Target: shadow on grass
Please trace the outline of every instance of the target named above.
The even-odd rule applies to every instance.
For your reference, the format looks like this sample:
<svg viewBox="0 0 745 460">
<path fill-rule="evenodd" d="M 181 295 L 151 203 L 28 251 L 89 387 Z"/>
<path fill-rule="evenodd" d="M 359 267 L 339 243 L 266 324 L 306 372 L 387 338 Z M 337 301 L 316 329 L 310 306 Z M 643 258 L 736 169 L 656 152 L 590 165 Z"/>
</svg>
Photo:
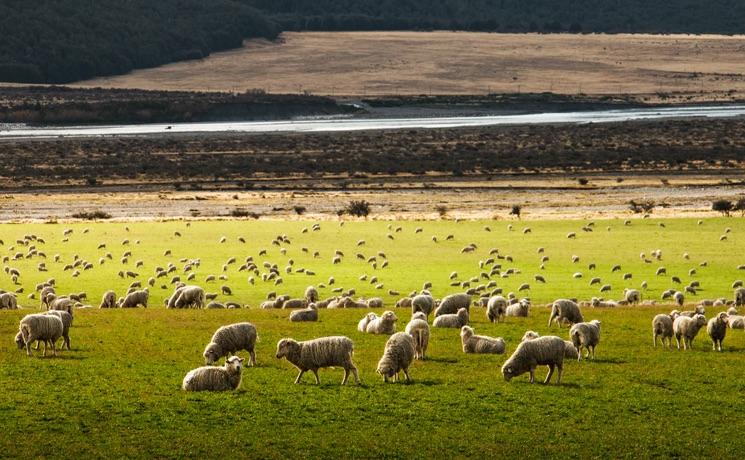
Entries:
<svg viewBox="0 0 745 460">
<path fill-rule="evenodd" d="M 428 357 L 423 361 L 426 362 L 449 363 L 456 363 L 460 362 L 458 360 L 454 358 L 434 357 Z"/>
</svg>

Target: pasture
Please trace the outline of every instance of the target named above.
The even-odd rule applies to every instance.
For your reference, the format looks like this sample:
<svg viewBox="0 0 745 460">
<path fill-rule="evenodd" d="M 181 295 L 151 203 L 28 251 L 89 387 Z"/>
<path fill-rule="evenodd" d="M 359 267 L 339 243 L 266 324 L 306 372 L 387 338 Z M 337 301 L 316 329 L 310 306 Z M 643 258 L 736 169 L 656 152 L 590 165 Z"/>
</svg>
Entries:
<svg viewBox="0 0 745 460">
<path fill-rule="evenodd" d="M 0 289 L 25 291 L 18 296 L 23 311 L 0 311 L 0 452 L 10 457 L 199 457 L 225 455 L 268 458 L 371 457 L 401 458 L 446 457 L 733 457 L 745 450 L 738 434 L 745 426 L 738 403 L 745 383 L 745 332 L 729 329 L 723 354 L 714 352 L 703 329 L 689 353 L 651 348 L 651 318 L 674 308 L 671 304 L 610 309 L 584 309 L 585 320 L 602 320 L 602 336 L 595 362 L 566 362 L 562 385 L 527 384 L 527 374 L 505 383 L 499 369 L 527 329 L 568 338 L 567 328 L 547 327 L 547 303 L 562 296 L 586 299 L 600 294 L 588 281 L 595 276 L 613 288 L 604 298 L 621 299 L 623 289 L 649 282 L 643 298 L 660 300 L 660 292 L 698 280 L 703 289 L 686 300 L 689 308 L 703 298 L 732 297 L 731 282 L 745 276 L 737 267 L 745 262 L 745 226 L 741 219 L 696 219 L 634 219 L 628 227 L 622 220 L 596 221 L 592 233 L 580 230 L 588 221 L 480 221 L 320 222 L 320 231 L 310 231 L 313 222 L 262 221 L 127 222 L 56 224 L 5 224 L 0 227 L 0 254 L 11 257 L 29 249 L 16 241 L 31 233 L 46 241 L 29 243 L 45 253 L 48 272 L 37 272 L 38 256 L 3 263 L 22 272 L 17 287 L 5 272 L 0 273 Z M 387 338 L 355 331 L 364 309 L 320 310 L 318 323 L 289 323 L 287 310 L 263 310 L 256 308 L 270 290 L 300 298 L 306 286 L 325 284 L 320 297 L 331 297 L 333 287 L 355 288 L 357 297 L 381 297 L 398 318 L 397 329 L 402 331 L 410 316 L 409 310 L 392 308 L 398 296 L 388 294 L 389 288 L 404 295 L 430 281 L 435 298 L 463 290 L 449 279 L 454 270 L 461 281 L 478 275 L 492 248 L 507 258 L 494 261 L 520 273 L 493 278 L 506 294 L 529 282 L 532 306 L 529 318 L 509 318 L 502 324 L 488 324 L 483 308 L 472 308 L 471 324 L 479 334 L 504 337 L 508 347 L 506 355 L 464 355 L 457 329 L 434 329 L 426 361 L 415 363 L 410 371 L 414 383 L 385 384 L 374 371 Z M 122 296 L 132 279 L 119 278 L 118 271 L 135 271 L 143 285 L 158 267 L 172 262 L 179 270 L 155 282 L 148 309 L 120 310 L 78 309 L 71 333 L 72 351 L 60 351 L 57 358 L 26 357 L 12 342 L 21 316 L 39 310 L 39 300 L 26 298 L 36 284 L 53 277 L 60 293 L 85 291 L 95 307 L 104 291 L 112 289 Z M 179 387 L 188 370 L 203 365 L 202 350 L 217 326 L 247 320 L 258 328 L 257 367 L 245 369 L 239 391 L 219 394 L 186 394 Z M 326 335 L 347 335 L 355 341 L 355 360 L 364 384 L 341 387 L 342 370 L 320 370 L 320 387 L 306 374 L 301 385 L 292 385 L 297 372 L 287 361 L 274 359 L 276 341 L 287 336 L 302 340 Z M 250 307 L 236 310 L 165 310 L 161 303 L 172 291 L 170 276 L 185 276 L 182 259 L 201 259 L 194 282 L 217 294 L 223 284 L 232 288 L 233 296 L 218 295 L 218 302 L 234 301 Z M 279 266 L 283 281 L 279 286 L 238 269 L 247 256 Z M 95 265 L 74 278 L 62 268 L 77 255 Z M 661 248 L 663 260 L 646 263 L 639 256 Z M 358 278 L 364 274 L 377 277 L 382 289 Z M 225 274 L 227 279 L 205 284 L 205 276 Z M 378 269 L 355 256 L 378 257 Z M 278 235 L 287 235 L 292 244 L 271 244 Z M 337 248 L 345 254 L 340 264 L 330 263 Z M 478 248 L 472 253 L 460 252 L 471 242 Z M 654 275 L 659 266 L 667 267 L 667 276 Z M 726 308 L 707 308 L 707 318 Z M 284 272 L 290 258 L 294 261 L 292 274 Z M 536 273 L 546 277 L 545 285 L 534 281 Z M 229 256 L 239 260 L 222 271 Z M 133 252 L 124 265 L 120 259 L 125 251 Z M 536 379 L 543 380 L 546 368 L 538 368 Z M 299 268 L 314 271 L 315 276 L 295 272 Z M 539 267 L 543 255 L 550 257 L 542 271 Z M 381 269 L 381 251 L 390 265 Z M 673 284 L 671 276 L 680 277 L 682 285 Z M 73 229 L 65 242 L 62 231 Z"/>
</svg>

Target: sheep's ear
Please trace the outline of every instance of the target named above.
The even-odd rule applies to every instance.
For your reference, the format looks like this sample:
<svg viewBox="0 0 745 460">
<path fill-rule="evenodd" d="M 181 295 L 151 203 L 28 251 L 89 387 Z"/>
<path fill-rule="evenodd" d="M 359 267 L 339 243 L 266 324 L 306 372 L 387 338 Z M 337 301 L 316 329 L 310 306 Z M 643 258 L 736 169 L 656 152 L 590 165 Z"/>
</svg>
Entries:
<svg viewBox="0 0 745 460">
<path fill-rule="evenodd" d="M 242 363 L 246 360 L 244 358 L 240 358 L 239 356 L 238 360 L 241 364 Z"/>
</svg>

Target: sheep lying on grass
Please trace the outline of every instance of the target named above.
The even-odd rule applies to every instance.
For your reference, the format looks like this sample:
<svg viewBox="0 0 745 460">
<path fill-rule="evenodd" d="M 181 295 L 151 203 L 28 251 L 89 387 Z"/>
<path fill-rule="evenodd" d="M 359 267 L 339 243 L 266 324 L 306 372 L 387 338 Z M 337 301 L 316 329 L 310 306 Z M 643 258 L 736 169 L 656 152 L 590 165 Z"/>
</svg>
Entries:
<svg viewBox="0 0 745 460">
<path fill-rule="evenodd" d="M 521 342 L 510 358 L 506 361 L 502 367 L 503 378 L 507 381 L 526 372 L 530 372 L 530 383 L 534 383 L 534 376 L 535 368 L 539 365 L 548 365 L 549 371 L 545 380 L 544 385 L 549 382 L 554 372 L 554 368 L 558 368 L 558 375 L 556 383 L 560 383 L 563 370 L 563 365 L 565 350 L 565 341 L 559 337 L 553 336 L 545 336 Z"/>
<path fill-rule="evenodd" d="M 358 323 L 358 328 L 357 326 L 358 331 L 362 332 L 366 332 L 367 326 L 370 322 L 378 318 L 378 316 L 374 313 L 370 312 L 365 315 Z"/>
<path fill-rule="evenodd" d="M 310 304 L 307 308 L 300 310 L 292 311 L 288 319 L 293 322 L 309 322 L 318 320 L 318 311 L 315 304 Z"/>
<path fill-rule="evenodd" d="M 456 314 L 447 314 L 436 317 L 433 323 L 433 327 L 438 328 L 457 328 L 459 329 L 463 326 L 469 324 L 469 312 L 464 308 L 460 308 Z"/>
<path fill-rule="evenodd" d="M 365 332 L 373 334 L 382 334 L 389 335 L 395 333 L 396 328 L 395 324 L 398 318 L 396 316 L 393 311 L 386 311 L 381 316 L 368 321 Z"/>
<path fill-rule="evenodd" d="M 581 349 L 585 347 L 586 353 L 586 357 L 592 357 L 593 361 L 595 358 L 595 348 L 600 340 L 600 321 L 596 320 L 591 320 L 593 321 L 574 324 L 570 330 L 570 336 L 578 354 L 578 361 L 581 361 L 582 357 Z"/>
<path fill-rule="evenodd" d="M 299 342 L 291 338 L 284 338 L 278 342 L 276 355 L 277 359 L 285 358 L 300 371 L 294 383 L 299 383 L 303 374 L 309 370 L 315 375 L 316 383 L 321 384 L 317 372 L 319 368 L 338 366 L 345 370 L 342 385 L 346 384 L 351 370 L 355 378 L 356 383 L 360 383 L 357 369 L 352 361 L 353 343 L 348 337 L 340 336 L 331 336 L 307 341 Z"/>
<path fill-rule="evenodd" d="M 425 313 L 420 311 L 413 314 L 410 322 L 406 325 L 405 332 L 412 336 L 414 339 L 416 354 L 416 359 L 424 360 L 428 346 L 430 334 L 430 330 Z"/>
<path fill-rule="evenodd" d="M 578 305 L 574 301 L 565 299 L 558 299 L 552 305 L 548 324 L 549 328 L 554 320 L 561 327 L 562 322 L 566 322 L 572 324 L 583 322 L 584 320 Z"/>
<path fill-rule="evenodd" d="M 256 365 L 255 344 L 258 336 L 255 326 L 247 322 L 243 322 L 224 326 L 218 328 L 205 348 L 203 355 L 207 365 L 211 365 L 220 358 L 237 352 L 241 350 L 247 350 L 250 355 L 249 366 Z"/>
<path fill-rule="evenodd" d="M 722 352 L 722 343 L 726 335 L 728 323 L 728 317 L 727 313 L 723 312 L 708 321 L 707 328 L 707 332 L 712 341 L 713 350 Z"/>
<path fill-rule="evenodd" d="M 503 354 L 505 351 L 505 341 L 501 338 L 495 338 L 479 335 L 475 335 L 474 329 L 468 326 L 463 326 L 461 329 L 461 333 L 462 349 L 464 353 L 480 353 Z"/>
<path fill-rule="evenodd" d="M 236 356 L 230 356 L 226 361 L 223 367 L 206 366 L 194 369 L 187 373 L 182 382 L 182 389 L 186 391 L 222 391 L 235 390 L 240 386 L 242 374 L 242 364 L 244 360 Z"/>
<path fill-rule="evenodd" d="M 407 383 L 411 381 L 408 370 L 416 355 L 416 345 L 413 337 L 407 333 L 403 332 L 399 332 L 391 336 L 386 343 L 383 355 L 380 360 L 377 367 L 376 372 L 384 377 L 386 383 L 390 377 L 395 381 L 398 381 L 398 373 L 403 370 Z"/>
<path fill-rule="evenodd" d="M 512 304 L 507 307 L 505 312 L 506 316 L 513 317 L 529 317 L 529 312 L 530 302 L 526 299 L 522 299 L 517 303 Z"/>
<path fill-rule="evenodd" d="M 31 314 L 24 317 L 20 322 L 19 327 L 19 331 L 15 339 L 19 349 L 26 348 L 27 356 L 32 356 L 31 351 L 31 344 L 37 340 L 44 343 L 44 350 L 42 356 L 46 357 L 47 345 L 51 346 L 54 356 L 56 356 L 56 341 L 63 335 L 64 327 L 62 320 L 57 315 Z"/>
<path fill-rule="evenodd" d="M 707 324 L 705 317 L 701 314 L 695 314 L 692 318 L 687 316 L 680 316 L 676 318 L 673 324 L 673 329 L 678 349 L 680 349 L 680 339 L 683 338 L 683 342 L 684 350 L 692 348 L 692 343 L 700 329 Z"/>
</svg>

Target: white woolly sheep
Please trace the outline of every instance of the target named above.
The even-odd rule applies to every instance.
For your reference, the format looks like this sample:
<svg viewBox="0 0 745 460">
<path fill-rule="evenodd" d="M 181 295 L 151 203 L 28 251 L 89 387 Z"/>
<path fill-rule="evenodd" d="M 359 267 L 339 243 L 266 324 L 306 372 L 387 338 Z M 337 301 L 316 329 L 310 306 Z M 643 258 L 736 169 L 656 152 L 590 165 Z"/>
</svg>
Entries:
<svg viewBox="0 0 745 460">
<path fill-rule="evenodd" d="M 619 306 L 618 302 L 602 300 L 596 297 L 593 297 L 590 303 L 593 308 L 614 308 Z"/>
<path fill-rule="evenodd" d="M 462 349 L 464 353 L 479 353 L 502 354 L 505 352 L 505 341 L 501 338 L 494 338 L 475 334 L 474 329 L 468 326 L 463 326 L 460 333 L 462 345 Z"/>
<path fill-rule="evenodd" d="M 367 300 L 367 304 L 368 308 L 382 308 L 383 306 L 383 300 L 380 298 L 375 297 L 377 298 L 372 298 Z"/>
<path fill-rule="evenodd" d="M 639 291 L 635 289 L 624 289 L 624 297 L 627 302 L 632 305 L 634 305 L 638 304 L 641 300 L 641 295 Z"/>
<path fill-rule="evenodd" d="M 566 299 L 559 299 L 552 303 L 551 312 L 548 323 L 549 328 L 554 320 L 561 328 L 561 324 L 566 321 L 570 324 L 573 324 L 583 322 L 584 320 L 579 307 L 574 301 Z"/>
<path fill-rule="evenodd" d="M 722 343 L 726 335 L 728 323 L 728 314 L 722 311 L 720 314 L 710 319 L 707 325 L 707 332 L 712 341 L 713 346 L 713 350 L 722 352 Z"/>
<path fill-rule="evenodd" d="M 433 327 L 438 328 L 461 328 L 469 323 L 469 312 L 464 308 L 460 308 L 456 314 L 449 314 L 438 316 L 435 319 L 433 323 Z"/>
<path fill-rule="evenodd" d="M 66 311 L 51 310 L 45 313 L 47 315 L 53 315 L 58 317 L 62 321 L 63 325 L 63 331 L 62 335 L 63 341 L 63 347 L 70 351 L 70 345 L 69 330 L 72 325 L 73 321 L 73 317 Z"/>
<path fill-rule="evenodd" d="M 459 293 L 446 296 L 441 301 L 439 306 L 435 311 L 435 316 L 438 316 L 446 314 L 455 314 L 459 309 L 464 308 L 470 312 L 471 296 L 464 293 Z"/>
<path fill-rule="evenodd" d="M 735 306 L 741 306 L 745 305 L 745 288 L 737 288 L 734 292 L 734 300 Z"/>
<path fill-rule="evenodd" d="M 371 320 L 366 327 L 365 332 L 373 334 L 381 334 L 390 335 L 395 333 L 396 328 L 395 324 L 398 319 L 393 311 L 386 311 L 381 316 Z"/>
<path fill-rule="evenodd" d="M 534 383 L 534 378 L 535 368 L 539 365 L 546 365 L 550 368 L 544 383 L 545 384 L 549 383 L 555 368 L 558 368 L 558 374 L 556 383 L 560 384 L 563 368 L 565 349 L 565 341 L 559 337 L 553 336 L 545 336 L 521 342 L 511 356 L 502 367 L 502 374 L 506 381 L 510 381 L 514 377 L 518 376 L 526 372 L 530 372 L 530 383 Z"/>
<path fill-rule="evenodd" d="M 493 296 L 488 299 L 486 315 L 488 320 L 493 323 L 498 322 L 505 317 L 507 308 L 507 301 L 502 295 L 496 295 L 498 296 Z"/>
<path fill-rule="evenodd" d="M 426 355 L 430 334 L 429 324 L 427 322 L 427 317 L 424 312 L 419 311 L 413 314 L 410 322 L 406 325 L 405 332 L 412 336 L 414 339 L 416 354 L 416 359 L 424 360 Z"/>
<path fill-rule="evenodd" d="M 253 324 L 247 322 L 243 322 L 220 327 L 213 335 L 210 341 L 206 346 L 203 355 L 207 365 L 211 365 L 220 358 L 244 350 L 248 351 L 250 355 L 249 366 L 254 366 L 256 363 L 256 357 L 254 349 L 257 338 L 257 331 Z"/>
<path fill-rule="evenodd" d="M 398 381 L 398 373 L 403 370 L 407 383 L 411 381 L 408 370 L 416 355 L 416 345 L 413 337 L 407 333 L 403 332 L 399 332 L 391 336 L 386 343 L 383 355 L 378 363 L 376 372 L 384 377 L 386 383 L 390 377 L 395 381 Z"/>
<path fill-rule="evenodd" d="M 572 341 L 568 340 L 564 340 L 565 346 L 565 351 L 564 355 L 565 359 L 578 359 L 578 353 Z M 521 340 L 521 341 L 532 340 L 541 336 L 537 332 L 530 330 L 526 331 Z"/>
<path fill-rule="evenodd" d="M 61 319 L 56 315 L 30 314 L 25 316 L 20 322 L 19 327 L 19 332 L 16 337 L 16 343 L 20 349 L 26 348 L 27 355 L 32 357 L 31 350 L 31 344 L 37 340 L 44 343 L 44 350 L 42 356 L 46 356 L 47 345 L 51 346 L 54 356 L 56 356 L 56 342 L 63 334 L 64 330 L 64 326 Z"/>
<path fill-rule="evenodd" d="M 600 340 L 600 321 L 596 320 L 588 322 L 575 323 L 570 330 L 570 335 L 572 342 L 577 350 L 578 356 L 578 361 L 582 361 L 582 348 L 585 348 L 586 352 L 585 358 L 589 358 L 591 356 L 594 361 L 595 357 L 595 348 L 598 344 Z"/>
<path fill-rule="evenodd" d="M 707 324 L 705 317 L 701 314 L 697 314 L 692 317 L 682 315 L 676 318 L 673 324 L 673 329 L 678 349 L 680 349 L 680 339 L 683 338 L 684 351 L 685 350 L 692 348 L 693 341 L 701 328 Z"/>
<path fill-rule="evenodd" d="M 236 356 L 230 356 L 222 367 L 206 366 L 194 369 L 187 373 L 183 380 L 182 389 L 186 391 L 222 391 L 235 390 L 240 386 L 242 374 L 242 367 L 243 359 Z"/>
<path fill-rule="evenodd" d="M 319 295 L 317 289 L 313 286 L 308 286 L 305 291 L 304 296 L 306 300 L 309 304 L 315 302 L 319 299 Z"/>
<path fill-rule="evenodd" d="M 135 291 L 127 294 L 119 304 L 118 307 L 123 308 L 136 308 L 141 305 L 147 309 L 147 305 L 149 297 L 149 292 L 147 288 L 140 291 Z"/>
<path fill-rule="evenodd" d="M 114 291 L 109 290 L 104 293 L 99 308 L 116 308 L 116 295 Z"/>
<path fill-rule="evenodd" d="M 17 299 L 15 293 L 5 292 L 0 294 L 0 309 L 17 310 L 18 308 Z"/>
<path fill-rule="evenodd" d="M 518 302 L 512 304 L 507 307 L 505 312 L 506 316 L 515 317 L 529 317 L 529 312 L 530 302 L 526 299 L 522 299 Z"/>
<path fill-rule="evenodd" d="M 203 308 L 206 303 L 206 296 L 205 292 L 201 287 L 194 285 L 188 285 L 178 289 L 178 294 L 175 298 L 173 304 L 173 308 Z"/>
<path fill-rule="evenodd" d="M 289 320 L 293 322 L 310 322 L 318 320 L 318 311 L 316 305 L 311 303 L 307 308 L 301 310 L 297 310 L 290 313 Z"/>
<path fill-rule="evenodd" d="M 283 309 L 297 309 L 306 308 L 307 306 L 307 301 L 305 298 L 301 299 L 299 298 L 295 298 L 297 299 L 290 299 L 286 300 L 282 306 Z"/>
<path fill-rule="evenodd" d="M 412 315 L 418 312 L 423 312 L 426 317 L 434 310 L 435 306 L 435 301 L 433 297 L 427 294 L 421 294 L 414 296 L 411 300 Z"/>
<path fill-rule="evenodd" d="M 362 332 L 366 332 L 367 326 L 370 322 L 378 318 L 378 317 L 375 313 L 371 312 L 365 315 L 358 323 L 358 328 L 357 326 L 358 331 Z"/>
<path fill-rule="evenodd" d="M 672 338 L 674 333 L 673 330 L 673 324 L 674 318 L 678 315 L 663 314 L 659 314 L 654 317 L 652 322 L 653 334 L 653 346 L 656 347 L 658 336 L 663 347 L 667 344 L 667 348 L 671 348 Z"/>
<path fill-rule="evenodd" d="M 357 369 L 352 360 L 353 348 L 353 340 L 343 336 L 332 336 L 319 338 L 307 341 L 299 342 L 291 338 L 284 338 L 277 343 L 276 359 L 285 358 L 300 371 L 294 383 L 299 383 L 303 374 L 309 370 L 315 375 L 316 383 L 321 384 L 318 375 L 318 369 L 328 367 L 339 366 L 345 370 L 342 385 L 346 384 L 351 370 L 356 382 L 360 383 Z"/>
</svg>

